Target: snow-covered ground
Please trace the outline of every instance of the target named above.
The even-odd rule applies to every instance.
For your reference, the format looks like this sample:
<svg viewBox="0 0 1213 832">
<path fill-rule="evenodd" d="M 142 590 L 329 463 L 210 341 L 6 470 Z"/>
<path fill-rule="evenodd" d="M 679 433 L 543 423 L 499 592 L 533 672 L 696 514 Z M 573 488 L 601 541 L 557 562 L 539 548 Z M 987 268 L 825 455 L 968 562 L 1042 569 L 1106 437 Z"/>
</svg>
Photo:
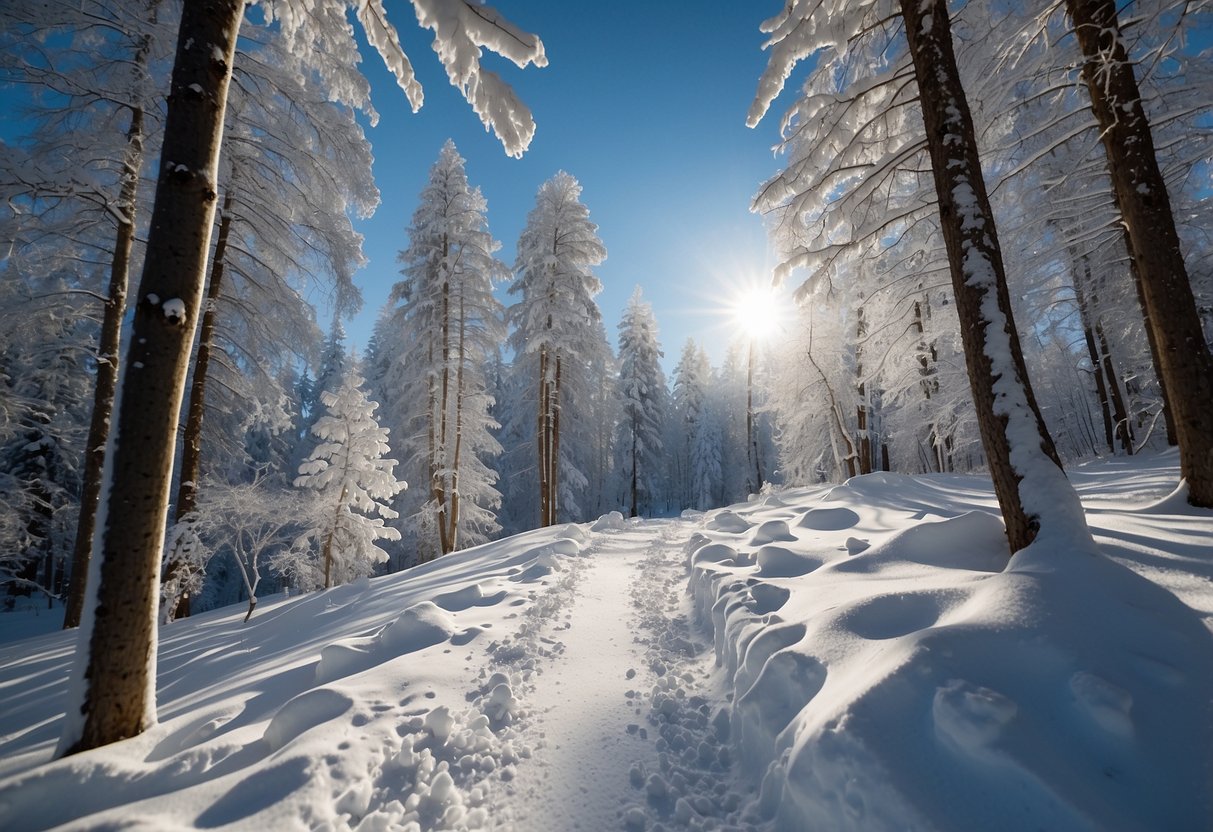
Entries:
<svg viewBox="0 0 1213 832">
<path fill-rule="evenodd" d="M 536 531 L 447 557 L 408 572 L 293 599 L 266 599 L 246 626 L 241 607 L 198 616 L 163 629 L 159 665 L 159 726 L 131 741 L 52 763 L 75 636 L 54 632 L 0 644 L 0 829 L 465 829 L 568 830 L 677 829 L 1206 830 L 1213 827 L 1213 515 L 1169 496 L 1177 478 L 1174 455 L 1072 468 L 1100 552 L 1064 535 L 1039 542 L 1010 561 L 988 484 L 978 477 L 870 475 L 836 487 L 785 491 L 705 515 L 639 522 L 608 516 L 594 524 Z M 30 610 L 0 615 L 0 630 L 23 633 L 56 619 Z"/>
</svg>

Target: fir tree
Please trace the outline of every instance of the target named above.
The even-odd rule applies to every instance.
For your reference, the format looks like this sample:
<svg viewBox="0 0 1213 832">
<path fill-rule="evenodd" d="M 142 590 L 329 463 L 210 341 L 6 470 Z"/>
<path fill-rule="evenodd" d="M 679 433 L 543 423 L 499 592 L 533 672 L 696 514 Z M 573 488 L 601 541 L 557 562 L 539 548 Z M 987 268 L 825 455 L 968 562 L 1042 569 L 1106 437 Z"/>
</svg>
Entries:
<svg viewBox="0 0 1213 832">
<path fill-rule="evenodd" d="M 294 485 L 314 491 L 314 525 L 301 536 L 319 547 L 319 562 L 309 559 L 310 571 L 296 558 L 279 564 L 307 588 L 322 586 L 326 588 L 371 574 L 375 564 L 385 562 L 389 555 L 376 545 L 378 540 L 399 540 L 399 532 L 382 521 L 398 517 L 386 502 L 407 486 L 392 474 L 397 461 L 382 456 L 389 451 L 387 430 L 379 426 L 374 414 L 379 404 L 368 400 L 362 389 L 363 380 L 355 370 L 349 370 L 337 392 L 321 394 L 327 413 L 319 418 L 311 430 L 320 442 L 300 468 Z"/>
<path fill-rule="evenodd" d="M 539 502 L 539 525 L 544 526 L 558 522 L 562 508 L 575 515 L 581 510 L 574 497 L 588 482 L 567 447 L 562 447 L 561 437 L 585 424 L 593 380 L 586 369 L 601 353 L 601 314 L 594 299 L 602 285 L 589 269 L 605 260 L 606 252 L 585 205 L 580 201 L 581 187 L 575 178 L 563 171 L 542 185 L 519 242 L 515 269 L 518 276 L 509 291 L 521 297 L 509 310 L 509 319 L 515 328 L 510 340 L 517 356 L 515 368 L 532 379 L 526 396 L 533 403 L 535 456 Z"/>
<path fill-rule="evenodd" d="M 642 300 L 641 291 L 638 286 L 630 299 L 619 326 L 619 386 L 623 412 L 618 449 L 620 457 L 619 473 L 631 516 L 652 512 L 657 504 L 662 473 L 662 437 L 666 408 L 665 380 L 660 364 L 662 354 L 657 338 L 657 327 L 651 306 Z"/>
<path fill-rule="evenodd" d="M 469 187 L 464 161 L 449 139 L 440 152 L 409 228 L 410 247 L 400 253 L 405 279 L 395 286 L 392 296 L 402 304 L 378 327 L 385 343 L 376 342 L 385 367 L 383 387 L 411 479 L 428 485 L 414 490 L 407 509 L 414 532 L 425 528 L 434 539 L 420 541 L 419 552 L 444 554 L 489 540 L 500 528 L 495 516 L 501 502 L 494 463 L 501 449 L 492 432 L 497 426 L 490 413 L 493 402 L 486 371 L 504 338 L 504 310 L 492 293 L 494 281 L 507 273 L 506 266 L 492 255 L 500 246 L 487 230 L 487 204 L 479 189 Z"/>
</svg>

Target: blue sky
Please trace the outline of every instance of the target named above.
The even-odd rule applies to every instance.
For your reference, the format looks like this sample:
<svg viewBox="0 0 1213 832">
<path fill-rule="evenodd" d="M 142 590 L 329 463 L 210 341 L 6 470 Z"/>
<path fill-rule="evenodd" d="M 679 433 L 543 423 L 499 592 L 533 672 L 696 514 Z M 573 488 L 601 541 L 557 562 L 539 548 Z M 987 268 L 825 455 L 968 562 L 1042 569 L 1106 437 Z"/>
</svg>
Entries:
<svg viewBox="0 0 1213 832">
<path fill-rule="evenodd" d="M 744 127 L 745 115 L 765 61 L 759 24 L 780 9 L 780 2 L 687 4 L 668 2 L 553 3 L 536 0 L 498 0 L 494 4 L 509 20 L 543 38 L 550 66 L 521 70 L 492 54 L 484 63 L 511 83 L 534 112 L 539 130 L 522 160 L 510 159 L 450 84 L 431 47 L 432 33 L 418 27 L 407 3 L 388 3 L 388 9 L 425 90 L 425 106 L 415 115 L 376 54 L 368 53 L 362 67 L 371 81 L 380 123 L 369 130 L 382 202 L 374 217 L 360 224 L 370 264 L 355 276 L 366 298 L 363 311 L 346 326 L 351 341 L 364 347 L 376 315 L 399 272 L 395 254 L 407 244 L 406 229 L 431 165 L 446 138 L 452 138 L 467 161 L 469 178 L 488 199 L 490 231 L 504 244 L 499 256 L 512 265 L 515 245 L 540 184 L 561 168 L 575 175 L 610 256 L 596 271 L 606 287 L 599 300 L 612 340 L 622 309 L 637 283 L 655 308 L 669 370 L 688 335 L 705 344 L 714 362 L 720 362 L 732 332 L 721 309 L 736 286 L 764 279 L 773 265 L 761 219 L 747 211 L 751 195 L 779 166 L 771 149 L 778 139 L 778 112 L 773 112 L 757 131 Z"/>
</svg>

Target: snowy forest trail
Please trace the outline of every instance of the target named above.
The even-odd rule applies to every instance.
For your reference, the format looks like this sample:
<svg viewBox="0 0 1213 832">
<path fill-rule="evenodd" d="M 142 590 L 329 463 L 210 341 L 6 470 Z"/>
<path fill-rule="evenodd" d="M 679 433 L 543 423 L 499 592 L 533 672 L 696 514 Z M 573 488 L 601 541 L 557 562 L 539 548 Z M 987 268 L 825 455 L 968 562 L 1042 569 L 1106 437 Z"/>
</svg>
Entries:
<svg viewBox="0 0 1213 832">
<path fill-rule="evenodd" d="M 682 777 L 676 790 L 661 772 L 670 770 L 670 739 L 661 728 L 679 722 L 677 712 L 692 702 L 702 707 L 707 699 L 694 693 L 705 681 L 712 663 L 710 646 L 691 642 L 686 616 L 684 549 L 692 525 L 678 520 L 655 520 L 596 534 L 558 636 L 560 653 L 534 680 L 534 688 L 522 696 L 533 721 L 527 728 L 535 743 L 534 758 L 519 768 L 516 781 L 497 799 L 494 814 L 519 829 L 561 832 L 650 828 L 653 822 L 675 819 L 677 799 L 688 784 Z M 707 715 L 695 713 L 706 726 Z"/>
</svg>

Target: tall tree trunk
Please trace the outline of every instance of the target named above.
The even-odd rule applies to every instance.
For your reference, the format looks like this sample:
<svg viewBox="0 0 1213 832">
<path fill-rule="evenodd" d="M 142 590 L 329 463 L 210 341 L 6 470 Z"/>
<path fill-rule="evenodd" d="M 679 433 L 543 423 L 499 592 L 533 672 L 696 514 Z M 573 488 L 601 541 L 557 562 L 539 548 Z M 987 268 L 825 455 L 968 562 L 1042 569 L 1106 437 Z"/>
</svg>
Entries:
<svg viewBox="0 0 1213 832">
<path fill-rule="evenodd" d="M 856 408 L 859 462 L 859 474 L 870 474 L 873 469 L 872 446 L 869 425 L 869 413 L 867 388 L 863 377 L 862 344 L 866 336 L 866 326 L 863 315 L 862 295 L 857 310 L 856 339 L 856 382 L 857 404 Z"/>
<path fill-rule="evenodd" d="M 441 328 L 441 374 L 440 395 L 437 412 L 438 424 L 438 456 L 435 460 L 434 475 L 432 479 L 432 492 L 437 508 L 437 523 L 439 535 L 439 552 L 444 555 L 452 550 L 448 533 L 448 498 L 447 479 L 450 466 L 448 439 L 450 372 L 450 284 L 448 275 L 442 285 Z M 443 249 L 443 261 L 445 269 L 449 253 L 449 243 L 444 236 Z"/>
<path fill-rule="evenodd" d="M 437 499 L 438 463 L 438 421 L 440 416 L 437 410 L 438 406 L 438 392 L 437 382 L 433 374 L 428 374 L 427 386 L 428 390 L 427 409 L 428 431 L 428 454 L 427 463 L 431 497 L 432 501 Z M 433 366 L 434 354 L 434 340 L 431 333 L 427 347 L 427 362 L 429 366 Z M 422 562 L 432 560 L 432 550 L 427 545 L 421 558 Z"/>
<path fill-rule="evenodd" d="M 232 188 L 230 182 L 224 198 L 201 325 L 188 404 L 186 423 L 183 439 L 179 483 L 175 512 L 175 521 L 180 524 L 196 510 L 198 487 L 201 474 L 201 440 L 205 411 L 206 386 L 213 347 L 218 300 L 221 294 L 226 261 L 226 250 L 231 226 Z M 186 566 L 178 552 L 172 552 L 164 580 L 172 580 Z M 189 617 L 191 603 L 189 593 L 182 593 L 173 612 L 173 618 Z M 186 534 L 191 538 L 194 533 L 192 529 Z"/>
<path fill-rule="evenodd" d="M 747 455 L 752 457 L 749 461 L 753 464 L 755 475 L 755 483 L 753 488 L 749 489 L 750 493 L 756 493 L 761 490 L 763 482 L 756 424 L 753 403 L 753 392 L 755 361 L 753 338 L 749 344 L 747 368 Z"/>
<path fill-rule="evenodd" d="M 333 557 L 333 544 L 342 509 L 345 503 L 349 487 L 344 483 L 335 507 L 332 524 L 326 537 L 322 552 L 322 558 L 324 566 L 324 588 L 329 590 L 333 585 L 332 575 Z M 251 608 L 249 613 L 251 617 Z"/>
<path fill-rule="evenodd" d="M 551 418 L 552 422 L 550 456 L 549 462 L 550 468 L 549 479 L 550 487 L 549 496 L 550 504 L 549 517 L 547 525 L 555 525 L 558 521 L 558 514 L 559 502 L 558 491 L 561 400 L 562 366 L 562 358 L 558 353 L 555 360 L 555 370 Z"/>
<path fill-rule="evenodd" d="M 1100 349 L 1104 375 L 1108 385 L 1117 434 L 1123 451 L 1128 455 L 1132 455 L 1134 451 L 1134 440 L 1131 421 L 1114 363 L 1110 348 L 1100 319 L 1097 316 L 1094 327 L 1094 333 Z"/>
<path fill-rule="evenodd" d="M 1149 324 L 1149 309 L 1142 280 L 1140 264 L 1135 254 L 1132 239 L 1126 225 L 1122 230 L 1122 237 L 1126 252 L 1131 281 L 1133 285 L 1142 317 L 1153 369 L 1159 388 L 1159 392 L 1162 402 L 1161 413 L 1163 417 L 1167 444 L 1173 448 L 1179 443 L 1173 410 L 1170 404 L 1168 391 L 1163 379 L 1161 348 L 1156 330 Z M 1112 196 L 1116 211 L 1124 217 L 1119 197 L 1114 188 Z"/>
<path fill-rule="evenodd" d="M 205 276 L 205 269 L 216 205 L 216 176 L 231 67 L 244 4 L 239 0 L 184 0 L 154 207 L 118 407 L 118 421 L 102 489 L 98 556 L 89 567 L 95 590 L 85 608 L 80 635 L 82 649 L 73 674 L 67 720 L 59 750 L 67 755 L 135 736 L 154 723 L 159 572 L 179 415 Z"/>
<path fill-rule="evenodd" d="M 450 465 L 451 475 L 449 524 L 447 538 L 449 547 L 447 553 L 458 549 L 458 528 L 460 516 L 460 501 L 459 480 L 463 435 L 463 413 L 465 393 L 466 331 L 466 315 L 465 300 L 461 290 L 459 304 L 455 406 L 455 433 L 454 448 Z"/>
<path fill-rule="evenodd" d="M 144 109 L 137 103 L 130 106 L 131 119 L 128 129 L 116 211 L 121 218 L 117 229 L 107 299 L 104 305 L 102 326 L 98 344 L 93 406 L 84 459 L 79 513 L 65 613 L 64 629 L 79 627 L 84 606 L 89 565 L 94 539 L 107 442 L 117 386 L 122 322 L 125 315 L 131 255 L 135 234 L 137 193 L 144 155 Z M 140 38 L 134 57 L 135 75 L 140 78 L 145 74 L 152 40 L 149 34 Z M 154 23 L 159 0 L 149 2 L 149 16 Z"/>
<path fill-rule="evenodd" d="M 631 459 L 630 494 L 630 516 L 635 517 L 639 516 L 638 511 L 638 469 L 639 465 L 638 454 L 638 419 L 634 409 L 630 416 L 632 424 Z"/>
<path fill-rule="evenodd" d="M 1032 393 L 1013 319 L 1000 248 L 978 156 L 971 115 L 956 66 L 946 0 L 901 0 L 901 8 L 919 90 L 921 105 L 970 382 L 984 448 L 1012 552 L 1025 548 L 1036 537 L 1042 521 L 1038 511 L 1029 514 L 1024 505 L 1026 495 L 1040 505 L 1043 494 L 1023 494 L 1019 486 L 1028 471 L 1041 478 L 1048 475 L 1043 461 L 1056 466 L 1056 477 L 1064 483 L 1061 465 Z M 1013 449 L 1009 430 L 1017 436 Z"/>
<path fill-rule="evenodd" d="M 1190 504 L 1213 508 L 1213 357 L 1206 342 L 1179 243 L 1167 189 L 1157 161 L 1150 125 L 1144 112 L 1133 67 L 1126 52 L 1114 0 L 1066 0 L 1085 61 L 1083 73 L 1106 152 L 1115 193 L 1124 220 L 1133 259 L 1136 263 L 1148 330 L 1153 333 L 1157 346 L 1158 369 L 1179 447 L 1181 474 L 1187 481 Z"/>
<path fill-rule="evenodd" d="M 548 479 L 549 467 L 547 462 L 550 436 L 548 429 L 548 391 L 547 372 L 548 356 L 546 347 L 541 347 L 539 357 L 539 380 L 537 400 L 537 421 L 536 432 L 540 506 L 539 523 L 541 527 L 548 525 L 548 494 L 550 487 Z"/>
<path fill-rule="evenodd" d="M 1104 364 L 1095 339 L 1093 318 L 1096 313 L 1091 307 L 1086 290 L 1084 276 L 1079 270 L 1079 264 L 1086 258 L 1085 254 L 1080 256 L 1071 246 L 1069 250 L 1071 264 L 1070 273 L 1085 343 L 1087 347 L 1103 423 L 1105 442 L 1110 452 L 1115 452 L 1115 422 L 1111 407 L 1111 399 L 1104 371 Z"/>
</svg>

